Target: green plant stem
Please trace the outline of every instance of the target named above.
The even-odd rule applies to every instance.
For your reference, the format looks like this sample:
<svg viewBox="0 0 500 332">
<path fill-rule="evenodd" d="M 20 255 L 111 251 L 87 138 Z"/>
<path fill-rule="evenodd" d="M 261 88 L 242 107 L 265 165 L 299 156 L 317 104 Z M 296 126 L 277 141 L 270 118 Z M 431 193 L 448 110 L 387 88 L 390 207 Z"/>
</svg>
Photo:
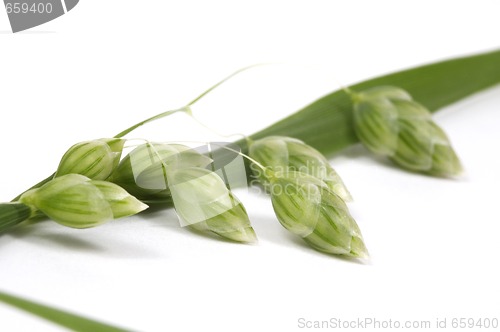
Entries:
<svg viewBox="0 0 500 332">
<path fill-rule="evenodd" d="M 193 100 L 186 105 L 188 107 L 193 105 L 209 93 L 230 79 L 243 72 L 256 67 L 260 66 L 267 65 L 266 63 L 262 63 L 260 64 L 256 64 L 244 67 L 234 72 L 217 83 L 208 89 Z"/>
<path fill-rule="evenodd" d="M 54 174 L 53 174 L 41 181 L 22 193 L 17 196 L 9 203 L 0 203 L 0 234 L 1 234 L 17 225 L 34 217 L 40 217 L 40 214 L 32 213 L 32 209 L 24 204 L 18 202 L 21 196 L 26 192 L 32 189 L 40 187 L 54 178 Z"/>
<path fill-rule="evenodd" d="M 24 204 L 20 203 L 0 203 L 0 233 L 7 230 L 23 221 L 28 220 L 33 214 L 31 208 Z"/>
<path fill-rule="evenodd" d="M 117 138 L 121 138 L 139 127 L 143 125 L 157 120 L 179 112 L 185 112 L 191 115 L 191 109 L 190 107 L 221 85 L 240 73 L 252 68 L 259 66 L 266 65 L 264 64 L 255 64 L 240 69 L 234 72 L 228 76 L 221 80 L 199 95 L 180 109 L 167 111 L 154 116 L 140 122 L 124 130 L 118 134 L 113 137 Z"/>
<path fill-rule="evenodd" d="M 187 110 L 186 108 L 182 108 L 180 109 L 167 111 L 154 116 L 140 122 L 126 129 L 113 137 L 116 138 L 121 138 L 123 137 L 134 130 L 143 125 L 168 116 L 179 112 L 186 112 Z"/>
</svg>

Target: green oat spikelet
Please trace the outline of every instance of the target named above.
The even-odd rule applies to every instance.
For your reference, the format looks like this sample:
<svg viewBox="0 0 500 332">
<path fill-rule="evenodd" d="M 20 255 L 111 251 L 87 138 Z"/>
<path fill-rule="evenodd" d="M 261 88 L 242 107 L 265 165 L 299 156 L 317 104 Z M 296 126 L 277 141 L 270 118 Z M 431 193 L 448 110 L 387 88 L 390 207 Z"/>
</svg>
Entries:
<svg viewBox="0 0 500 332">
<path fill-rule="evenodd" d="M 345 201 L 351 201 L 352 197 L 340 177 L 327 160 L 320 152 L 300 140 L 289 137 L 281 136 L 270 136 L 249 143 L 249 156 L 268 169 L 276 173 L 297 172 L 301 172 L 317 178 L 323 181 L 328 187 Z M 254 173 L 265 187 L 269 187 L 269 183 L 264 172 L 259 168 L 252 168 Z"/>
<path fill-rule="evenodd" d="M 352 93 L 354 111 L 353 115 L 355 131 L 359 139 L 368 149 L 377 154 L 389 157 L 393 161 L 400 166 L 409 170 L 437 176 L 450 177 L 459 175 L 462 171 L 462 165 L 444 131 L 432 120 L 431 113 L 422 105 L 413 100 L 407 92 L 399 88 L 390 86 L 382 86 L 358 92 Z"/>
<path fill-rule="evenodd" d="M 63 155 L 55 175 L 57 177 L 69 174 L 80 174 L 95 180 L 106 180 L 117 166 L 120 160 L 125 140 L 116 138 L 109 139 L 100 139 L 89 141 L 81 142 L 74 145 Z"/>
<path fill-rule="evenodd" d="M 92 180 L 82 175 L 74 174 L 68 174 L 53 179 L 39 188 L 33 189 L 28 191 L 21 196 L 20 202 L 29 206 L 34 210 L 40 211 L 47 216 L 60 224 L 74 228 L 87 228 L 97 226 L 111 220 L 136 214 L 149 207 L 129 194 L 122 188 L 112 183 L 96 180 Z"/>
<path fill-rule="evenodd" d="M 182 225 L 186 226 L 199 231 L 208 231 L 230 240 L 238 242 L 252 243 L 258 239 L 251 225 L 246 211 L 242 204 L 238 199 L 226 186 L 224 182 L 215 172 L 199 167 L 175 168 L 168 171 L 168 177 L 174 206 Z"/>
<path fill-rule="evenodd" d="M 325 253 L 343 255 L 358 258 L 368 258 L 368 252 L 356 221 L 352 218 L 344 201 L 323 182 L 315 177 L 299 172 L 291 172 L 284 174 L 277 174 L 270 176 L 272 205 L 278 219 L 283 226 L 292 233 L 301 237 L 308 245 L 317 250 Z"/>
</svg>

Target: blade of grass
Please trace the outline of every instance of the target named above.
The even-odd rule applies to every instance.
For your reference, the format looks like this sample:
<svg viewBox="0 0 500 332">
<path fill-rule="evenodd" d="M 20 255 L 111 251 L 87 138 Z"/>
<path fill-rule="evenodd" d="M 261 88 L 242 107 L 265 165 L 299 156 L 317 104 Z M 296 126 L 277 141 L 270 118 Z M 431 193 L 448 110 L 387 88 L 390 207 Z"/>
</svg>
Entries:
<svg viewBox="0 0 500 332">
<path fill-rule="evenodd" d="M 376 86 L 387 85 L 395 85 L 408 91 L 414 99 L 425 106 L 433 112 L 443 107 L 451 104 L 470 95 L 500 83 L 500 50 L 497 51 L 448 60 L 421 66 L 368 80 L 349 87 L 353 92 Z M 278 135 L 291 136 L 302 140 L 328 156 L 358 142 L 352 124 L 352 103 L 345 91 L 339 90 L 325 96 L 286 118 L 252 135 L 250 139 L 256 139 L 271 135 Z"/>
<path fill-rule="evenodd" d="M 130 331 L 100 322 L 65 311 L 51 307 L 2 292 L 0 292 L 0 301 L 7 304 L 30 313 L 37 316 L 45 319 L 51 322 L 78 332 L 119 332 Z"/>
</svg>

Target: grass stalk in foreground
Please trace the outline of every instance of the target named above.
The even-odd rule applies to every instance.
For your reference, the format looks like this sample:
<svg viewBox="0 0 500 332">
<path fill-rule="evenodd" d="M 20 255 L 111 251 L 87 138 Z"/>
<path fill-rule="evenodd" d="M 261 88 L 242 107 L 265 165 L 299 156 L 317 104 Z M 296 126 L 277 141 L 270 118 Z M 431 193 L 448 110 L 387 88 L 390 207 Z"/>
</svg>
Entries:
<svg viewBox="0 0 500 332">
<path fill-rule="evenodd" d="M 123 332 L 130 331 L 120 328 L 105 323 L 96 321 L 62 310 L 50 307 L 46 305 L 31 301 L 12 295 L 0 291 L 0 302 L 7 304 L 35 315 L 59 325 L 78 332 Z"/>
</svg>

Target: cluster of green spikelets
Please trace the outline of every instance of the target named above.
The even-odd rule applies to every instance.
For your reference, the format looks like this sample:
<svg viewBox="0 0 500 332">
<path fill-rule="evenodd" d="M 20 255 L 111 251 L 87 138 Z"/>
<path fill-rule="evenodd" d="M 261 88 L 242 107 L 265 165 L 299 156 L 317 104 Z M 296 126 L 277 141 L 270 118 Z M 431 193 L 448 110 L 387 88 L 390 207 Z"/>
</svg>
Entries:
<svg viewBox="0 0 500 332">
<path fill-rule="evenodd" d="M 173 203 L 182 225 L 199 231 L 210 232 L 230 240 L 240 242 L 253 242 L 257 239 L 244 206 L 230 189 L 228 185 L 213 169 L 213 158 L 181 144 L 145 143 L 136 147 L 122 159 L 125 138 L 95 140 L 79 143 L 70 148 L 63 157 L 53 178 L 42 186 L 25 192 L 18 201 L 29 207 L 32 216 L 44 215 L 63 225 L 75 228 L 94 227 L 107 221 L 139 213 L 148 207 L 146 203 Z M 345 202 L 351 200 L 351 196 L 340 177 L 321 153 L 298 139 L 281 136 L 270 136 L 256 140 L 248 140 L 248 160 L 254 177 L 270 196 L 277 219 L 287 230 L 300 237 L 313 248 L 322 252 L 366 259 L 368 254 L 360 229 L 351 215 Z M 456 176 L 461 170 L 461 165 L 445 134 L 432 120 L 429 111 L 413 100 L 406 91 L 394 87 L 380 87 L 360 92 L 348 91 L 353 102 L 353 115 L 355 130 L 361 142 L 372 152 L 386 156 L 399 165 L 410 170 L 440 176 Z"/>
<path fill-rule="evenodd" d="M 93 227 L 110 220 L 135 214 L 148 207 L 142 202 L 172 202 L 182 224 L 195 230 L 211 232 L 230 240 L 240 242 L 254 242 L 257 238 L 243 205 L 219 175 L 210 169 L 213 159 L 184 145 L 175 144 L 146 143 L 136 147 L 120 161 L 120 157 L 125 139 L 101 139 L 76 144 L 64 155 L 53 179 L 39 188 L 29 190 L 21 196 L 20 201 L 62 225 L 77 228 Z M 348 211 L 343 199 L 349 198 L 349 194 L 339 177 L 324 157 L 316 150 L 300 141 L 285 137 L 270 137 L 250 143 L 249 157 L 254 163 L 252 168 L 271 197 L 278 219 L 285 228 L 302 238 L 313 247 L 324 252 L 361 257 L 366 257 L 366 250 L 358 227 Z"/>
</svg>

